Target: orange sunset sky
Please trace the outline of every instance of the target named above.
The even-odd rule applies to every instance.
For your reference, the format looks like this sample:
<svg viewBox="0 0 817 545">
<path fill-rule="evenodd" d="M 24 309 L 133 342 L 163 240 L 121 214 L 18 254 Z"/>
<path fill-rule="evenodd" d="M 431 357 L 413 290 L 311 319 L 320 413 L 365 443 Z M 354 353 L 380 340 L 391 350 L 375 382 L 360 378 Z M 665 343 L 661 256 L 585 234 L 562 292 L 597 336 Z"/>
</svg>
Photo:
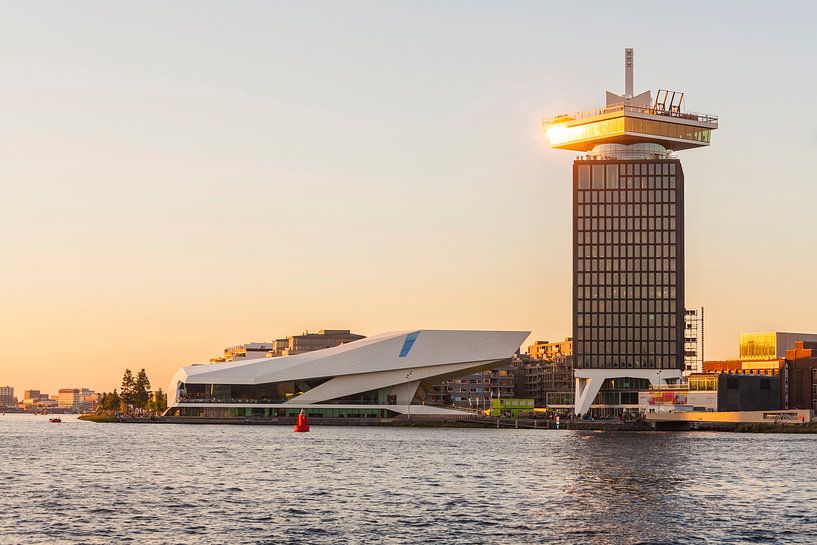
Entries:
<svg viewBox="0 0 817 545">
<path fill-rule="evenodd" d="M 669 19 L 652 9 L 619 10 L 594 18 L 590 7 L 543 4 L 326 4 L 321 10 L 304 3 L 201 3 L 189 4 L 6 4 L 0 22 L 2 69 L 0 132 L 0 287 L 0 384 L 54 393 L 60 387 L 90 387 L 100 391 L 118 387 L 124 368 L 146 368 L 155 388 L 164 387 L 177 367 L 218 355 L 225 346 L 327 328 L 342 328 L 369 335 L 388 330 L 427 328 L 525 329 L 536 339 L 558 340 L 570 335 L 570 167 L 574 154 L 549 149 L 540 128 L 541 117 L 603 105 L 605 89 L 623 92 L 623 48 L 635 47 L 635 90 L 664 88 L 685 90 L 687 109 L 721 116 L 710 148 L 679 153 L 686 173 L 687 305 L 706 307 L 706 358 L 735 357 L 739 332 L 770 330 L 817 332 L 817 213 L 817 104 L 802 93 L 817 88 L 811 18 L 793 3 L 744 11 L 703 2 Z M 700 15 L 721 23 L 717 34 L 700 24 Z M 626 37 L 609 31 L 627 25 L 634 29 Z M 578 37 L 574 21 L 586 21 Z"/>
</svg>

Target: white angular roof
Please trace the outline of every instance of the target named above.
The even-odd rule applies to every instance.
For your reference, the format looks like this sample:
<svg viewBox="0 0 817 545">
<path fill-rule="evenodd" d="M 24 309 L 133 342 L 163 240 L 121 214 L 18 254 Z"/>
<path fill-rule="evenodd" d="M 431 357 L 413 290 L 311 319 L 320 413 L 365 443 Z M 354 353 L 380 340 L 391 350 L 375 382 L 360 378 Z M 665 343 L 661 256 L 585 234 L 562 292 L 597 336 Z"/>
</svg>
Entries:
<svg viewBox="0 0 817 545">
<path fill-rule="evenodd" d="M 331 348 L 289 356 L 187 366 L 179 369 L 172 379 L 168 389 L 169 406 L 180 403 L 182 384 L 251 385 L 310 379 L 328 379 L 319 385 L 287 401 L 287 404 L 314 404 L 373 389 L 389 388 L 400 404 L 409 405 L 421 381 L 432 380 L 436 377 L 464 375 L 511 357 L 529 335 L 527 331 L 480 331 L 417 330 L 385 333 Z"/>
<path fill-rule="evenodd" d="M 187 366 L 182 368 L 174 378 L 186 383 L 227 384 L 256 384 L 292 380 L 435 366 L 446 364 L 505 359 L 511 356 L 528 336 L 529 332 L 519 331 L 416 330 L 384 333 L 335 347 L 289 356 Z M 412 333 L 417 333 L 416 339 L 405 357 L 399 357 L 407 336 Z"/>
</svg>

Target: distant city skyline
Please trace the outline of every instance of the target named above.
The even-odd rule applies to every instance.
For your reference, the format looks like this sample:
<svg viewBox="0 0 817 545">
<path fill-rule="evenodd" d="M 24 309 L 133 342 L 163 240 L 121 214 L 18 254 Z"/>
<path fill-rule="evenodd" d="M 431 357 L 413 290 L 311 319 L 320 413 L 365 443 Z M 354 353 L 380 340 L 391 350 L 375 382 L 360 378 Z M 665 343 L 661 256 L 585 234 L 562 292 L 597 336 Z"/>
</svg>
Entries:
<svg viewBox="0 0 817 545">
<path fill-rule="evenodd" d="M 182 365 L 209 360 L 227 346 L 323 329 L 348 329 L 365 335 L 423 328 L 534 331 L 525 344 L 541 339 L 557 341 L 571 335 L 571 194 L 565 178 L 574 156 L 550 149 L 539 124 L 543 117 L 594 107 L 603 101 L 603 89 L 623 91 L 621 52 L 625 46 L 637 49 L 636 90 L 666 88 L 687 91 L 687 110 L 717 113 L 721 122 L 714 148 L 679 155 L 690 183 L 686 188 L 686 306 L 706 308 L 706 357 L 713 360 L 737 357 L 740 332 L 817 331 L 814 283 L 817 188 L 811 163 L 817 149 L 817 106 L 806 93 L 817 86 L 812 25 L 817 9 L 813 3 L 690 2 L 669 18 L 646 3 L 606 4 L 603 18 L 596 7 L 521 2 L 512 4 L 293 4 L 181 2 L 172 4 L 4 4 L 1 9 L 4 120 L 0 125 L 0 235 L 4 258 L 0 320 L 0 384 L 55 393 L 61 388 L 88 387 L 100 392 L 118 387 L 125 368 L 146 370 L 156 390 Z"/>
</svg>

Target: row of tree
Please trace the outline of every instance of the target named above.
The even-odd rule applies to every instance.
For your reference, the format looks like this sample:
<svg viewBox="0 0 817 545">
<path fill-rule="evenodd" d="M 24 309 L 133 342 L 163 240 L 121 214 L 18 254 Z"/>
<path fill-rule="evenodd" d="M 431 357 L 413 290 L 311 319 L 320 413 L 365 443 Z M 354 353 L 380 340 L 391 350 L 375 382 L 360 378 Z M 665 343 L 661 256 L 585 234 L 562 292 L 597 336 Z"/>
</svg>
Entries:
<svg viewBox="0 0 817 545">
<path fill-rule="evenodd" d="M 166 396 L 161 389 L 152 393 L 150 382 L 144 369 L 140 370 L 135 377 L 129 368 L 124 373 L 120 390 L 115 389 L 111 392 L 101 393 L 97 411 L 104 413 L 125 412 L 132 412 L 136 410 L 158 412 L 163 412 L 167 407 Z"/>
</svg>

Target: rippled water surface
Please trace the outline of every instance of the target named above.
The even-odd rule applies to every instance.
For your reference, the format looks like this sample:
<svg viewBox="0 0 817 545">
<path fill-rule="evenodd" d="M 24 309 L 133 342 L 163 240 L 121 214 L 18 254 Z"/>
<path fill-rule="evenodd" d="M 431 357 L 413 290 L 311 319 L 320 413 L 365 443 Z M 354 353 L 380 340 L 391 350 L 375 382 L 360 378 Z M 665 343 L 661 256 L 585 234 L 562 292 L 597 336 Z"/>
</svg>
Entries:
<svg viewBox="0 0 817 545">
<path fill-rule="evenodd" d="M 160 544 L 399 543 L 529 543 L 568 544 L 701 543 L 817 543 L 817 436 L 698 433 L 640 433 L 622 434 L 561 431 L 319 427 L 307 434 L 294 434 L 288 427 L 258 426 L 93 424 L 65 416 L 63 424 L 49 424 L 45 416 L 0 416 L 0 544 L 119 543 Z"/>
</svg>

